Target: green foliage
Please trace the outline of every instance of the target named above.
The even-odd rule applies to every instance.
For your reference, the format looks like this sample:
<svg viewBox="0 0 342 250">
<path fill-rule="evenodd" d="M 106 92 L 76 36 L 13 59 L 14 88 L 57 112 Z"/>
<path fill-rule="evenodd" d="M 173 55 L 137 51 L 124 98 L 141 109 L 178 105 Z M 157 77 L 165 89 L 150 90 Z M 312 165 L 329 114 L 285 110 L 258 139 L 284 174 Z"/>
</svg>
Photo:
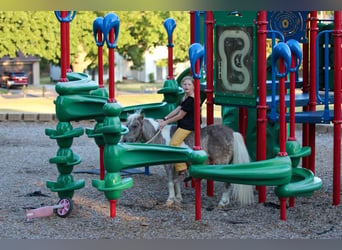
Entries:
<svg viewBox="0 0 342 250">
<path fill-rule="evenodd" d="M 155 81 L 154 77 L 154 73 L 149 73 L 148 75 L 149 81 L 150 83 L 154 83 Z"/>
<path fill-rule="evenodd" d="M 174 62 L 185 61 L 188 56 L 188 52 L 190 32 L 190 16 L 188 12 L 172 11 L 115 11 L 120 20 L 120 29 L 116 50 L 128 60 L 133 62 L 133 68 L 138 69 L 143 65 L 143 56 L 145 52 L 154 47 L 160 45 L 167 45 L 167 34 L 163 25 L 163 21 L 170 16 L 175 19 L 177 26 L 173 33 L 174 53 Z M 6 56 L 15 57 L 17 52 L 20 51 L 26 55 L 35 55 L 41 57 L 43 60 L 57 64 L 60 62 L 60 24 L 52 11 L 0 11 L 0 57 Z M 94 41 L 92 27 L 95 17 L 104 16 L 109 12 L 79 11 L 70 25 L 70 60 L 73 64 L 76 57 L 82 52 L 86 53 L 86 60 L 90 61 L 89 68 L 95 68 L 98 63 L 97 61 L 98 49 Z M 108 65 L 108 51 L 104 45 L 103 53 L 104 65 Z"/>
<path fill-rule="evenodd" d="M 164 67 L 168 66 L 168 59 L 160 59 L 162 60 L 158 60 L 156 63 L 156 66 L 160 67 Z"/>
</svg>

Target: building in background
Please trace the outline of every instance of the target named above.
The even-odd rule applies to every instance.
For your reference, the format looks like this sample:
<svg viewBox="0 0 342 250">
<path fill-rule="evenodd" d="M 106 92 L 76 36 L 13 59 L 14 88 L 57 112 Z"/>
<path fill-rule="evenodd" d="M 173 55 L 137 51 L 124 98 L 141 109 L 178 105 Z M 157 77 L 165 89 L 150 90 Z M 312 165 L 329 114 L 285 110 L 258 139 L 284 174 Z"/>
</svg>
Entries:
<svg viewBox="0 0 342 250">
<path fill-rule="evenodd" d="M 40 83 L 40 58 L 35 56 L 24 56 L 22 52 L 17 52 L 17 57 L 13 58 L 11 58 L 7 56 L 2 57 L 0 60 L 0 76 L 2 76 L 7 72 L 17 72 L 24 71 L 28 77 L 28 84 L 31 85 L 39 85 Z"/>
</svg>

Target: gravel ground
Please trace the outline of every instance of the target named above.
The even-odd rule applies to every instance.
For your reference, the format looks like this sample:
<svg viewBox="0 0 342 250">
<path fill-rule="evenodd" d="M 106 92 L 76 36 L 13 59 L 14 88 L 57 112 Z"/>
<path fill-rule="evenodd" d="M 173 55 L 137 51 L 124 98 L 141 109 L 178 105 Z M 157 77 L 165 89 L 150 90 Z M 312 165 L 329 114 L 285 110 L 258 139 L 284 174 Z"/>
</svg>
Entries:
<svg viewBox="0 0 342 250">
<path fill-rule="evenodd" d="M 222 183 L 215 182 L 215 197 L 206 197 L 206 182 L 202 180 L 202 220 L 195 221 L 194 189 L 190 187 L 183 187 L 183 204 L 169 207 L 164 206 L 168 193 L 164 169 L 160 166 L 150 166 L 150 175 L 138 174 L 131 175 L 134 181 L 133 187 L 123 191 L 117 205 L 117 217 L 113 219 L 109 217 L 109 203 L 103 193 L 91 186 L 92 179 L 98 179 L 100 175 L 74 172 L 81 170 L 98 170 L 99 162 L 98 148 L 93 140 L 84 135 L 74 140 L 72 150 L 81 156 L 82 162 L 74 167 L 73 180 L 85 179 L 85 187 L 76 191 L 73 200 L 74 207 L 68 218 L 61 218 L 55 215 L 26 221 L 25 209 L 57 204 L 58 199 L 57 194 L 50 191 L 46 186 L 46 180 L 57 181 L 58 173 L 56 166 L 48 162 L 49 158 L 54 157 L 58 148 L 56 142 L 45 135 L 45 128 L 55 128 L 57 123 L 0 122 L 0 159 L 4 159 L 1 164 L 0 190 L 1 198 L 0 209 L 1 239 L 342 239 L 342 207 L 332 205 L 332 170 L 333 166 L 332 133 L 317 133 L 316 146 L 316 175 L 323 180 L 323 188 L 310 197 L 300 197 L 295 200 L 295 207 L 287 209 L 287 221 L 280 220 L 279 202 L 273 191 L 273 187 L 267 187 L 267 198 L 265 204 L 259 204 L 257 195 L 255 195 L 255 203 L 245 208 L 233 201 L 228 208 L 220 209 L 216 207 L 221 194 Z M 94 128 L 95 123 L 73 123 L 74 127 Z M 301 142 L 301 132 L 297 131 L 297 139 Z"/>
</svg>

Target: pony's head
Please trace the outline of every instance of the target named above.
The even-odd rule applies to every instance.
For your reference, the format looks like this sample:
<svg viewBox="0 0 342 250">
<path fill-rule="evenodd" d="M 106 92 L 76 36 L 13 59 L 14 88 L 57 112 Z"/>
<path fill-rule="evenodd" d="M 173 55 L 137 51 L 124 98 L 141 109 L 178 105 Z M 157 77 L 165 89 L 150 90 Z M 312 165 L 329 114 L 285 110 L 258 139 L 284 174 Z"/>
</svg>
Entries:
<svg viewBox="0 0 342 250">
<path fill-rule="evenodd" d="M 159 122 L 151 118 L 147 118 L 145 117 L 143 112 L 141 111 L 136 111 L 136 112 L 128 116 L 126 125 L 129 130 L 127 134 L 122 137 L 121 142 L 146 142 L 148 141 L 156 134 L 159 129 Z"/>
<path fill-rule="evenodd" d="M 143 127 L 144 113 L 140 112 L 142 111 L 137 111 L 134 113 L 129 115 L 127 118 L 126 126 L 129 130 L 129 132 L 122 137 L 121 142 L 140 142 L 142 138 L 142 131 Z"/>
</svg>

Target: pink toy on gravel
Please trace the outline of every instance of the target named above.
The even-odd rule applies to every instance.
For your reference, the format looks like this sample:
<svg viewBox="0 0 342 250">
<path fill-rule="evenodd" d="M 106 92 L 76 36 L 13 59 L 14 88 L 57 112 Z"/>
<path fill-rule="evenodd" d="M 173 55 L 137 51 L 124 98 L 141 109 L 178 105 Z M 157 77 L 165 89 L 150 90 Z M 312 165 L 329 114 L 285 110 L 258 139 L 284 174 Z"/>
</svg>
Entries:
<svg viewBox="0 0 342 250">
<path fill-rule="evenodd" d="M 34 209 L 28 210 L 26 210 L 26 220 L 29 221 L 30 219 L 44 217 L 50 216 L 54 214 L 54 211 L 60 217 L 67 217 L 70 213 L 72 209 L 72 203 L 69 199 L 65 198 L 60 200 L 57 205 L 51 206 L 46 206 Z"/>
</svg>

